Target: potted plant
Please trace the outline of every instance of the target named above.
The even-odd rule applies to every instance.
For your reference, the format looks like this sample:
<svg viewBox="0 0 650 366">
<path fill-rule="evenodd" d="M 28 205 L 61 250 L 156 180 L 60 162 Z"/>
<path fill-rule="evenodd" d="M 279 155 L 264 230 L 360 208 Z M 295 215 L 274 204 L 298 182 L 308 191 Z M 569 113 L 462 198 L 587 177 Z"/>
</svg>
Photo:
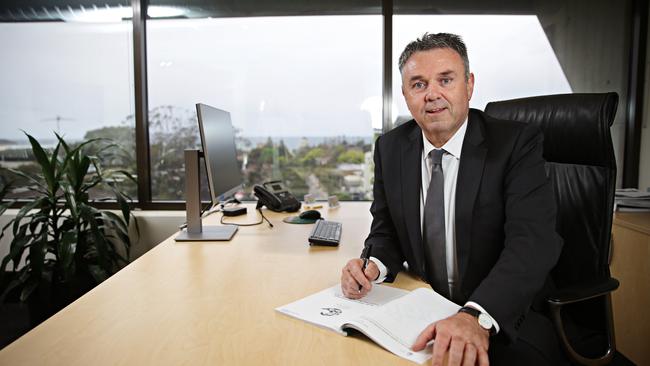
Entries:
<svg viewBox="0 0 650 366">
<path fill-rule="evenodd" d="M 13 218 L 2 228 L 1 239 L 8 230 L 13 234 L 9 254 L 5 256 L 0 264 L 0 276 L 10 277 L 0 280 L 7 285 L 0 295 L 0 301 L 12 294 L 30 305 L 31 324 L 37 324 L 65 306 L 114 273 L 128 263 L 131 240 L 129 236 L 129 226 L 133 220 L 137 232 L 137 223 L 131 212 L 127 197 L 120 188 L 118 182 L 125 177 L 135 182 L 131 174 L 122 170 L 102 170 L 98 156 L 107 150 L 117 147 L 113 144 L 97 147 L 100 139 L 91 139 L 72 148 L 57 134 L 58 143 L 52 151 L 46 151 L 35 138 L 26 133 L 35 159 L 40 169 L 40 174 L 35 176 L 16 170 L 10 170 L 30 183 L 29 189 L 37 194 L 33 201 L 23 206 Z M 95 208 L 89 194 L 92 189 L 102 189 L 112 194 L 119 205 L 121 214 Z M 95 156 L 85 153 L 92 145 L 97 152 Z"/>
</svg>

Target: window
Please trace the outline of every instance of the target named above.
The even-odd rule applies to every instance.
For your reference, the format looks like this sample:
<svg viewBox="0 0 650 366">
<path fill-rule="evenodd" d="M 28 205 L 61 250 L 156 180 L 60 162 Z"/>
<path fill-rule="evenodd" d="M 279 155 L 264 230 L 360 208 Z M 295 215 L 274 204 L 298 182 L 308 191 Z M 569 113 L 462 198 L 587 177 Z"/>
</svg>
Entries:
<svg viewBox="0 0 650 366">
<path fill-rule="evenodd" d="M 341 199 L 367 199 L 371 198 L 373 128 L 381 128 L 381 16 L 313 16 L 154 20 L 148 21 L 148 37 L 149 119 L 152 173 L 152 192 L 155 200 L 183 199 L 183 149 L 200 145 L 194 105 L 201 102 L 230 112 L 237 134 L 237 146 L 245 176 L 246 190 L 249 194 L 253 185 L 272 179 L 281 179 L 298 198 L 309 192 L 319 199 L 336 194 Z"/>
<path fill-rule="evenodd" d="M 71 145 L 96 137 L 113 139 L 123 149 L 114 149 L 110 155 L 102 154 L 104 167 L 125 169 L 135 172 L 134 144 L 132 34 L 131 21 L 119 21 L 112 23 L 88 23 L 78 21 L 0 23 L 0 42 L 3 46 L 3 55 L 0 59 L 0 116 L 0 166 L 37 174 L 40 172 L 31 153 L 31 147 L 22 130 L 36 138 L 46 148 L 52 148 L 57 142 L 54 132 L 59 133 Z M 28 183 L 5 170 L 0 168 L 0 186 L 13 179 L 15 188 L 10 198 L 28 198 L 33 195 L 28 189 Z M 129 187 L 123 187 L 135 197 L 135 184 L 124 183 Z M 72 20 L 75 10 L 64 12 Z M 103 192 L 96 191 L 99 198 Z"/>
<path fill-rule="evenodd" d="M 627 119 L 642 110 L 640 103 L 628 103 L 629 70 L 634 16 L 640 16 L 632 1 L 565 2 L 559 0 L 495 4 L 471 0 L 443 1 L 393 0 L 392 35 L 383 35 L 382 1 L 368 0 L 313 2 L 263 2 L 259 1 L 215 2 L 149 0 L 147 23 L 147 72 L 149 116 L 151 179 L 142 183 L 142 198 L 151 193 L 154 201 L 184 200 L 183 149 L 199 146 L 194 104 L 200 102 L 230 111 L 237 131 L 237 144 L 249 194 L 253 184 L 272 179 L 282 179 L 298 198 L 309 192 L 321 200 L 334 193 L 341 199 L 370 199 L 372 182 L 372 142 L 382 127 L 382 47 L 387 38 L 392 44 L 392 121 L 410 118 L 401 94 L 397 59 L 405 44 L 426 32 L 452 32 L 462 35 L 468 44 L 471 69 L 477 77 L 471 107 L 482 109 L 488 101 L 555 93 L 616 91 L 621 98 L 612 133 L 619 171 L 623 171 L 623 152 Z M 111 156 L 101 155 L 106 166 L 136 172 L 133 22 L 130 0 L 112 0 L 109 5 L 87 1 L 51 4 L 29 1 L 0 4 L 0 41 L 3 46 L 0 71 L 0 166 L 38 173 L 22 129 L 38 138 L 47 148 L 55 144 L 54 130 L 74 144 L 92 137 L 112 138 L 122 148 Z M 644 189 L 648 181 L 646 132 L 642 148 L 640 183 Z M 11 197 L 30 199 L 27 183 L 18 178 Z M 0 168 L 0 186 L 17 177 Z M 141 207 L 183 207 L 146 202 L 141 202 Z M 136 198 L 136 186 L 127 189 Z"/>
</svg>

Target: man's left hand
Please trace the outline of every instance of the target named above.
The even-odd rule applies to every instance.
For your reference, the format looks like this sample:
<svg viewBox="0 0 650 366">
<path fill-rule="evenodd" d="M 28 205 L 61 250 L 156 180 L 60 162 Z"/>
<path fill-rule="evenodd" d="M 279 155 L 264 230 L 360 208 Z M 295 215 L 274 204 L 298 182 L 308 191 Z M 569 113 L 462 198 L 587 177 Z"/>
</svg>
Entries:
<svg viewBox="0 0 650 366">
<path fill-rule="evenodd" d="M 489 332 L 478 325 L 477 318 L 465 313 L 458 313 L 447 318 L 431 324 L 421 332 L 416 341 L 412 347 L 413 351 L 419 351 L 425 348 L 427 343 L 433 339 L 433 348 L 432 365 L 437 366 L 442 366 L 445 355 L 448 351 L 447 366 L 473 366 L 477 364 L 481 366 L 489 366 L 489 360 L 487 352 L 489 347 Z"/>
</svg>

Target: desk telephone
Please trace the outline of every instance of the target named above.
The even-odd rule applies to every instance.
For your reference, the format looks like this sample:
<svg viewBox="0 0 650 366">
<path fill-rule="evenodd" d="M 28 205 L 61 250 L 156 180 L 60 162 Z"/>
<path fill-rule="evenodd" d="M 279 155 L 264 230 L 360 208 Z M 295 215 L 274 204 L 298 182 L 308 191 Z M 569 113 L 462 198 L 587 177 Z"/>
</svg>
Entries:
<svg viewBox="0 0 650 366">
<path fill-rule="evenodd" d="M 270 181 L 264 183 L 261 185 L 254 185 L 253 190 L 255 195 L 258 199 L 257 207 L 266 206 L 271 210 L 276 212 L 280 212 L 284 211 L 289 212 L 295 212 L 299 210 L 302 204 L 282 185 L 281 181 Z"/>
</svg>

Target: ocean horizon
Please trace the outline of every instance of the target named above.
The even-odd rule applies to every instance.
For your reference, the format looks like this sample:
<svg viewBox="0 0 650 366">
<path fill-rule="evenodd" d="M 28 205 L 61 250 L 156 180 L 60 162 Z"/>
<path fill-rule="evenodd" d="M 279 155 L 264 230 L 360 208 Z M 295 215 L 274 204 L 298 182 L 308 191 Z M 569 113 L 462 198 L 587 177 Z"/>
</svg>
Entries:
<svg viewBox="0 0 650 366">
<path fill-rule="evenodd" d="M 270 137 L 274 144 L 278 144 L 282 141 L 289 150 L 294 151 L 304 145 L 311 146 L 316 146 L 324 143 L 335 144 L 339 144 L 345 141 L 350 144 L 354 144 L 362 141 L 366 144 L 371 144 L 373 141 L 373 136 L 337 136 L 247 136 L 238 136 L 237 140 L 248 140 L 251 144 L 250 149 L 266 143 Z M 22 140 L 5 139 L 5 143 L 0 143 L 0 151 L 5 150 L 32 149 L 26 138 Z M 43 148 L 52 148 L 56 146 L 57 139 L 39 139 L 39 142 Z M 69 143 L 77 143 L 83 141 L 83 139 L 66 141 Z M 238 148 L 245 150 L 249 149 L 239 145 Z"/>
</svg>

